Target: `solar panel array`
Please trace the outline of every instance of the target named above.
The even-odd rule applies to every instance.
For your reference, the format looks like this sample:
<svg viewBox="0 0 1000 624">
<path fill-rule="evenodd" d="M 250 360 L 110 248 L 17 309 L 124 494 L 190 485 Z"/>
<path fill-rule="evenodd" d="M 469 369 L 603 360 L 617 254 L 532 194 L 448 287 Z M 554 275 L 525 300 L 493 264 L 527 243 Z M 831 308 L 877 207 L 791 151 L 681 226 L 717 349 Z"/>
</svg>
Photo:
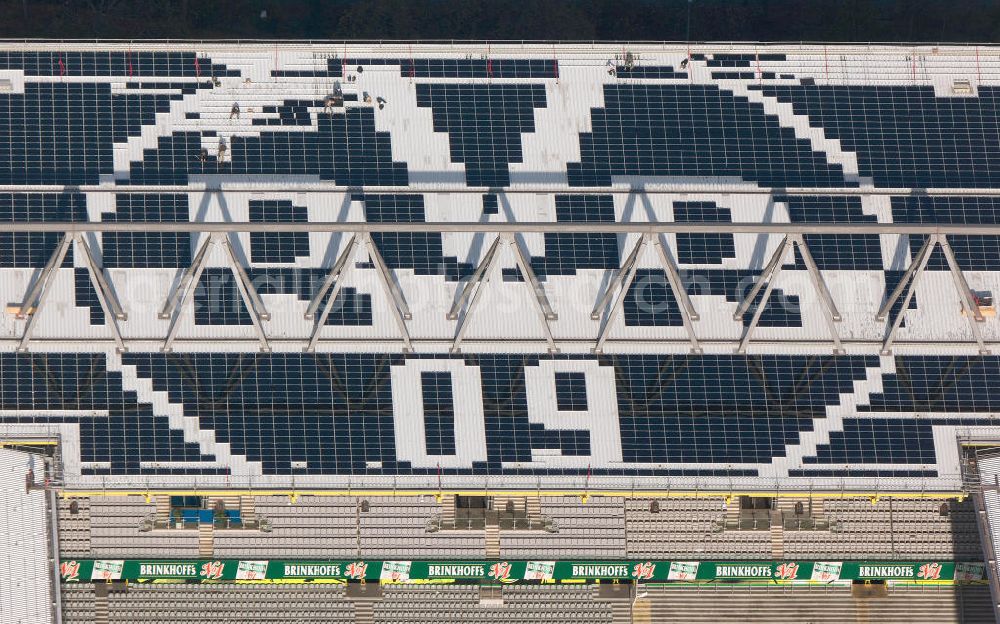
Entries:
<svg viewBox="0 0 1000 624">
<path fill-rule="evenodd" d="M 931 345 L 888 356 L 861 345 L 833 356 L 801 251 L 787 256 L 766 305 L 762 288 L 740 319 L 732 317 L 782 237 L 728 232 L 725 223 L 998 224 L 1000 200 L 992 195 L 1000 159 L 1000 61 L 975 65 L 965 49 L 950 49 L 921 69 L 888 48 L 877 72 L 863 54 L 845 50 L 839 65 L 856 64 L 856 72 L 837 78 L 817 47 L 789 53 L 652 51 L 647 53 L 505 50 L 346 50 L 211 46 L 211 53 L 163 49 L 140 52 L 103 50 L 96 44 L 57 51 L 0 51 L 0 71 L 14 79 L 0 97 L 1 222 L 185 223 L 191 221 L 420 223 L 429 221 L 599 223 L 658 221 L 719 224 L 719 232 L 666 235 L 653 240 L 674 263 L 702 318 L 694 326 L 709 344 L 706 354 L 686 354 L 684 310 L 652 245 L 643 247 L 610 339 L 602 353 L 589 353 L 608 309 L 594 322 L 588 315 L 638 241 L 634 235 L 589 232 L 520 234 L 512 239 L 532 270 L 522 271 L 506 246 L 499 246 L 497 280 L 480 285 L 484 301 L 461 352 L 448 353 L 457 323 L 444 315 L 494 243 L 494 234 L 388 231 L 370 236 L 390 272 L 384 277 L 366 246 L 348 260 L 316 354 L 298 352 L 314 321 L 302 317 L 351 235 L 266 230 L 227 239 L 271 315 L 275 353 L 251 353 L 227 339 L 249 337 L 254 320 L 237 287 L 238 274 L 216 247 L 185 305 L 181 328 L 197 337 L 167 354 L 147 346 L 165 333 L 167 320 L 153 318 L 204 240 L 188 233 L 110 232 L 85 237 L 130 316 L 122 331 L 147 345 L 120 355 L 98 340 L 110 326 L 78 246 L 70 250 L 40 328 L 45 353 L 0 352 L 0 430 L 61 424 L 79 427 L 81 475 L 204 476 L 251 470 L 268 477 L 421 475 L 693 477 L 940 477 L 956 469 L 937 433 L 971 427 L 995 428 L 997 356 L 946 353 Z M 926 240 L 918 235 L 806 234 L 804 240 L 842 310 L 844 340 L 879 344 L 886 328 L 871 319 Z M 952 284 L 944 254 L 935 250 L 901 331 L 928 344 L 968 341 L 956 299 L 941 303 Z M 61 241 L 61 233 L 0 233 L 0 290 L 10 303 L 19 301 Z M 947 238 L 974 291 L 1000 289 L 1000 244 L 995 236 L 952 235 Z M 384 278 L 410 301 L 415 353 L 401 353 Z M 558 315 L 549 322 L 564 352 L 520 335 L 538 328 L 531 272 Z M 738 340 L 761 304 L 758 334 L 783 348 L 735 355 L 719 346 Z M 972 94 L 954 93 L 951 80 L 978 74 Z M 23 324 L 0 324 L 4 345 L 17 342 Z M 60 349 L 57 338 L 68 332 L 93 343 Z M 979 194 L 935 195 L 926 188 L 979 189 Z M 675 184 L 676 193 L 643 193 L 643 185 Z M 300 185 L 335 184 L 333 191 L 301 192 Z M 982 324 L 991 341 L 1000 335 L 991 316 Z M 198 424 L 182 430 L 178 413 Z"/>
</svg>

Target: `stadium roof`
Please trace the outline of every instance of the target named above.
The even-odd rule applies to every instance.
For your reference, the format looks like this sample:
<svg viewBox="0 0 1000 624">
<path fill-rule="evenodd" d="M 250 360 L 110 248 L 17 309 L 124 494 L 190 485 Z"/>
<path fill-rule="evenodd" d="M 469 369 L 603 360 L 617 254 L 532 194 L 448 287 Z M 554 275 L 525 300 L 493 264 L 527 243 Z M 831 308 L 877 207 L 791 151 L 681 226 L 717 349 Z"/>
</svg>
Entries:
<svg viewBox="0 0 1000 624">
<path fill-rule="evenodd" d="M 60 436 L 67 483 L 77 486 L 252 485 L 262 487 L 842 488 L 953 489 L 960 486 L 958 440 L 996 437 L 998 328 L 991 296 L 1000 289 L 1000 48 L 946 46 L 455 44 L 30 43 L 0 45 L 0 294 L 10 305 L 0 321 L 0 434 Z"/>
</svg>

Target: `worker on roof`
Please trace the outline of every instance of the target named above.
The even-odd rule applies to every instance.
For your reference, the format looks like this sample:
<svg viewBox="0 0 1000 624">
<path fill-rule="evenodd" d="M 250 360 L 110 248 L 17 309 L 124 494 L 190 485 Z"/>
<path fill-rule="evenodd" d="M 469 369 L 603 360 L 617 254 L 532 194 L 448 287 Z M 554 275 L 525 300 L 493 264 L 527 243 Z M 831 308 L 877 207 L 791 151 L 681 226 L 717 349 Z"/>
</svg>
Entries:
<svg viewBox="0 0 1000 624">
<path fill-rule="evenodd" d="M 227 148 L 226 142 L 224 138 L 220 137 L 218 145 L 217 158 L 217 162 L 220 164 L 224 163 L 226 154 Z"/>
<path fill-rule="evenodd" d="M 200 151 L 198 158 L 204 168 L 206 164 L 208 159 L 209 154 L 207 149 L 203 147 Z"/>
<path fill-rule="evenodd" d="M 229 119 L 233 119 L 234 117 L 238 119 L 240 118 L 240 108 L 237 102 L 234 102 L 231 111 Z"/>
<path fill-rule="evenodd" d="M 333 95 L 329 95 L 325 98 L 324 103 L 324 110 L 332 114 L 333 110 L 332 109 L 343 105 L 343 97 L 335 94 Z"/>
</svg>

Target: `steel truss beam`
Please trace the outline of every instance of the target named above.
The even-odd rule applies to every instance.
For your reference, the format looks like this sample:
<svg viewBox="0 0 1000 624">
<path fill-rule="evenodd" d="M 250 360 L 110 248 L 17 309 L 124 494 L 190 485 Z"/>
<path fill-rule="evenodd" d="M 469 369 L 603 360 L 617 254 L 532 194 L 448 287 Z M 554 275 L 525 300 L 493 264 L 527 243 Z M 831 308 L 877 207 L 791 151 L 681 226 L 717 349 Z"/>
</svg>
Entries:
<svg viewBox="0 0 1000 624">
<path fill-rule="evenodd" d="M 695 222 L 527 222 L 505 223 L 472 222 L 337 222 L 280 223 L 212 222 L 0 222 L 0 233 L 39 232 L 58 233 L 91 232 L 231 233 L 236 232 L 263 233 L 283 232 L 374 233 L 551 233 L 613 233 L 617 234 L 640 233 L 662 234 L 679 233 L 710 234 L 876 234 L 1000 236 L 1000 224 L 908 224 L 886 223 L 721 223 Z"/>
<path fill-rule="evenodd" d="M 99 267 L 89 246 L 81 233 L 67 233 L 62 238 L 38 278 L 29 289 L 23 301 L 16 309 L 16 318 L 28 320 L 17 348 L 18 352 L 27 352 L 36 324 L 37 319 L 51 289 L 51 282 L 55 275 L 55 270 L 61 267 L 71 247 L 75 244 L 82 257 L 97 298 L 106 318 L 119 353 L 123 353 L 127 350 L 121 335 L 117 320 L 126 320 L 127 316 L 124 312 L 108 281 Z"/>
<path fill-rule="evenodd" d="M 321 331 L 332 309 L 333 304 L 342 289 L 344 282 L 354 267 L 353 261 L 358 245 L 358 235 L 356 234 L 351 237 L 345 249 L 335 262 L 320 288 L 315 294 L 305 314 L 305 320 L 313 320 L 316 311 L 322 303 L 322 311 L 313 329 L 307 345 L 303 351 L 313 353 Z M 329 295 L 325 303 L 321 302 L 329 290 Z"/>
<path fill-rule="evenodd" d="M 645 232 L 640 238 L 596 305 L 591 313 L 591 319 L 600 320 L 600 311 L 607 307 L 612 296 L 617 292 L 614 303 L 609 310 L 592 352 L 601 353 L 605 342 L 610 334 L 611 327 L 622 309 L 624 300 L 634 280 L 638 265 L 638 260 L 650 244 L 655 247 L 671 290 L 681 310 L 681 315 L 691 346 L 691 352 L 697 354 L 702 352 L 693 324 L 699 317 L 681 280 L 675 264 L 656 237 Z"/>
<path fill-rule="evenodd" d="M 413 350 L 407 326 L 405 321 L 413 318 L 401 289 L 394 279 L 370 233 L 364 233 L 364 241 L 370 257 L 376 270 L 380 282 L 387 297 L 391 313 L 400 333 L 403 343 L 403 351 L 407 353 Z"/>
<path fill-rule="evenodd" d="M 198 286 L 202 274 L 206 266 L 211 247 L 218 243 L 224 248 L 226 257 L 234 274 L 236 285 L 257 334 L 261 352 L 270 352 L 270 347 L 261 321 L 270 319 L 258 293 L 240 264 L 226 236 L 219 232 L 212 232 L 201 245 L 192 262 L 183 275 L 177 287 L 169 296 L 158 318 L 171 320 L 167 335 L 161 348 L 161 352 L 170 352 L 184 313 L 184 304 Z"/>
<path fill-rule="evenodd" d="M 308 223 L 282 224 L 189 222 L 185 223 L 17 223 L 0 223 L 0 232 L 60 232 L 64 236 L 19 305 L 7 309 L 28 322 L 18 343 L 19 350 L 26 350 L 36 327 L 37 313 L 47 298 L 55 269 L 61 266 L 72 244 L 77 243 L 100 303 L 108 319 L 118 349 L 126 349 L 117 321 L 128 320 L 108 278 L 83 235 L 88 232 L 202 232 L 208 234 L 161 310 L 158 318 L 172 320 L 161 349 L 168 352 L 177 334 L 183 305 L 200 279 L 212 245 L 218 241 L 225 248 L 242 300 L 250 313 L 262 350 L 270 348 L 261 321 L 269 320 L 269 314 L 224 234 L 238 232 L 290 231 L 341 232 L 353 234 L 350 248 L 365 244 L 389 303 L 406 351 L 412 348 L 406 322 L 413 317 L 403 294 L 370 235 L 379 232 L 490 232 L 498 235 L 465 288 L 461 290 L 447 316 L 452 320 L 458 319 L 460 311 L 469 304 L 452 341 L 452 350 L 458 351 L 478 303 L 480 292 L 493 275 L 501 245 L 512 248 L 515 262 L 532 291 L 550 351 L 558 350 L 548 322 L 557 318 L 515 235 L 527 233 L 638 233 L 641 237 L 590 314 L 596 321 L 618 293 L 594 345 L 598 352 L 609 338 L 610 322 L 616 317 L 635 274 L 639 253 L 650 242 L 657 250 L 668 281 L 681 308 L 693 352 L 701 347 L 692 325 L 699 318 L 668 250 L 659 242 L 660 233 L 784 233 L 783 241 L 746 297 L 737 308 L 736 320 L 740 320 L 766 283 L 763 299 L 739 342 L 737 352 L 745 352 L 781 268 L 780 263 L 792 246 L 798 248 L 823 309 L 836 353 L 843 352 L 835 325 L 842 317 L 804 240 L 805 234 L 900 234 L 925 236 L 927 240 L 878 313 L 877 320 L 884 321 L 901 296 L 906 300 L 883 340 L 881 352 L 890 353 L 897 332 L 934 247 L 940 244 L 980 353 L 989 353 L 979 325 L 984 319 L 947 239 L 949 235 L 1000 236 L 1000 225 L 820 224 L 750 223 L 723 224 L 699 223 L 426 223 Z M 312 321 L 327 291 L 350 269 L 343 253 L 307 308 L 306 317 Z M 306 350 L 314 350 L 324 319 L 311 334 Z"/>
<path fill-rule="evenodd" d="M 314 320 L 316 312 L 322 303 L 323 308 L 319 320 L 314 326 L 307 345 L 304 350 L 309 353 L 314 352 L 320 333 L 326 322 L 335 300 L 339 296 L 343 284 L 354 267 L 352 262 L 359 247 L 363 245 L 372 261 L 380 283 L 387 297 L 390 311 L 399 330 L 404 352 L 412 352 L 412 345 L 406 322 L 413 317 L 403 294 L 370 234 L 366 232 L 352 235 L 344 251 L 340 254 L 318 290 L 314 295 L 304 316 L 306 320 Z M 329 291 L 329 297 L 323 305 L 323 299 Z"/>
<path fill-rule="evenodd" d="M 801 233 L 791 233 L 786 235 L 770 259 L 767 265 L 737 309 L 733 317 L 735 321 L 741 321 L 763 286 L 764 292 L 749 325 L 745 329 L 737 348 L 737 353 L 745 353 L 773 290 L 778 277 L 782 270 L 782 261 L 791 250 L 798 248 L 823 309 L 823 318 L 828 327 L 834 347 L 833 352 L 837 354 L 845 353 L 835 324 L 843 320 L 824 279 L 809 250 Z"/>
<path fill-rule="evenodd" d="M 777 195 L 892 196 L 910 195 L 931 196 L 1000 196 L 1000 188 L 854 187 L 784 187 L 748 186 L 744 184 L 694 184 L 658 183 L 645 181 L 640 184 L 621 184 L 595 188 L 571 188 L 550 184 L 518 184 L 502 189 L 505 195 L 573 194 L 592 195 L 627 195 L 640 191 L 646 195 L 719 194 L 744 196 Z M 497 191 L 496 187 L 437 184 L 416 184 L 404 186 L 375 186 L 371 187 L 338 185 L 331 182 L 270 183 L 213 182 L 209 183 L 174 185 L 82 185 L 0 184 L 0 192 L 28 193 L 38 192 L 53 193 L 68 192 L 126 194 L 197 192 L 213 193 L 229 192 L 278 193 L 285 197 L 289 193 L 332 193 L 439 194 L 478 195 Z M 411 177 L 439 177 L 442 171 L 411 171 Z"/>
<path fill-rule="evenodd" d="M 501 245 L 511 249 L 517 266 L 527 285 L 531 288 L 539 315 L 545 332 L 549 353 L 559 353 L 549 322 L 558 318 L 551 306 L 535 274 L 515 237 L 511 233 L 502 232 L 497 237 L 485 255 L 471 278 L 454 303 L 446 317 L 450 320 L 458 320 L 458 325 L 451 349 L 451 353 L 459 353 L 470 321 L 480 301 L 486 283 L 494 277 L 499 264 L 498 260 Z M 459 318 L 459 313 L 471 295 L 471 300 L 463 317 Z"/>
<path fill-rule="evenodd" d="M 968 318 L 972 333 L 981 354 L 986 355 L 990 353 L 984 342 L 979 324 L 985 320 L 981 311 L 976 303 L 971 289 L 944 234 L 931 234 L 928 238 L 893 291 L 878 312 L 877 319 L 884 320 L 900 296 L 905 291 L 901 308 L 885 336 L 881 350 L 882 355 L 891 355 L 895 337 L 930 258 L 935 247 L 940 246 L 949 268 L 964 315 Z"/>
</svg>

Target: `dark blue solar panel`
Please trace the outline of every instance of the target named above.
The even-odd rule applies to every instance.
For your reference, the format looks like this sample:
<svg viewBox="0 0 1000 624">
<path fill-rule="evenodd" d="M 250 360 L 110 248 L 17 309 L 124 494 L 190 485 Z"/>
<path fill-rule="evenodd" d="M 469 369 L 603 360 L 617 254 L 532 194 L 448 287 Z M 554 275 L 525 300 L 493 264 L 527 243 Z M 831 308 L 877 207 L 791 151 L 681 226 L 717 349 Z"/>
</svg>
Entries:
<svg viewBox="0 0 1000 624">
<path fill-rule="evenodd" d="M 0 198 L 0 222 L 71 222 L 88 220 L 86 197 L 82 194 L 69 193 L 61 194 L 21 194 L 1 193 Z M 44 267 L 62 239 L 62 234 L 57 232 L 40 232 L 22 233 L 0 232 L 0 268 L 15 268 Z M 73 251 L 71 247 L 62 266 L 67 267 L 72 266 Z"/>
<path fill-rule="evenodd" d="M 307 108 L 314 107 L 324 107 L 324 99 L 318 100 L 286 100 L 279 106 L 264 107 L 263 114 L 276 113 L 278 117 L 268 116 L 256 116 L 252 121 L 252 125 L 281 126 L 310 126 L 313 118 Z"/>
<path fill-rule="evenodd" d="M 626 326 L 681 326 L 683 322 L 680 310 L 662 270 L 639 269 L 623 304 Z M 724 296 L 728 302 L 740 302 L 745 297 L 759 272 L 739 270 L 708 270 L 687 271 L 685 282 L 689 295 L 707 295 Z M 758 323 L 758 327 L 802 327 L 800 303 L 798 296 L 785 294 L 783 290 L 777 287 L 772 290 L 771 295 Z M 762 287 L 743 317 L 743 325 L 748 327 L 766 289 Z"/>
<path fill-rule="evenodd" d="M 776 78 L 775 72 L 731 72 L 711 72 L 711 78 L 714 80 L 753 80 L 757 79 L 766 80 L 772 80 Z"/>
<path fill-rule="evenodd" d="M 252 232 L 250 235 L 251 263 L 294 263 L 298 257 L 309 257 L 309 234 L 305 232 Z M 249 214 L 250 222 L 263 223 L 308 223 L 308 212 L 306 208 L 292 205 L 292 201 L 282 200 L 250 200 L 249 205 Z"/>
<path fill-rule="evenodd" d="M 949 235 L 947 240 L 954 253 L 956 261 L 961 269 L 975 271 L 1000 271 L 1000 237 L 994 236 L 964 235 Z M 932 252 L 927 264 L 927 270 L 936 271 L 942 271 L 949 270 L 945 256 L 940 247 L 936 246 Z M 911 260 L 916 257 L 926 240 L 926 236 L 914 235 L 908 235 Z"/>
<path fill-rule="evenodd" d="M 374 233 L 372 238 L 390 269 L 413 269 L 417 275 L 446 275 L 450 281 L 473 273 L 474 267 L 468 263 L 461 263 L 453 256 L 444 256 L 441 233 Z M 388 222 L 425 222 L 424 201 L 422 195 L 393 195 L 367 194 L 356 198 L 364 200 L 366 221 L 375 223 Z"/>
<path fill-rule="evenodd" d="M 316 474 L 433 474 L 436 468 L 415 468 L 396 459 L 390 369 L 412 359 L 452 357 L 367 354 L 129 353 L 121 359 L 188 416 L 198 418 L 201 429 L 249 460 L 260 461 L 266 474 L 290 474 L 292 462 L 307 462 L 295 471 Z M 878 356 L 602 355 L 600 366 L 614 366 L 624 461 L 675 463 L 660 474 L 681 474 L 683 463 L 692 465 L 687 474 L 720 474 L 696 466 L 708 462 L 770 462 L 794 443 L 847 394 L 879 364 Z M 113 474 L 171 473 L 172 469 L 140 468 L 139 461 L 209 461 L 178 431 L 123 389 L 121 373 L 108 371 L 104 355 L 78 354 L 18 355 L 0 353 L 0 409 L 26 411 L 26 416 L 0 416 L 4 423 L 80 422 L 82 460 L 111 462 Z M 846 462 L 928 464 L 935 460 L 930 427 L 937 425 L 975 426 L 989 423 L 983 416 L 953 417 L 953 412 L 992 412 L 999 408 L 998 357 L 905 357 L 896 358 L 897 375 L 883 375 L 884 394 L 873 394 L 870 409 L 877 412 L 918 411 L 922 418 L 851 417 L 807 463 L 819 470 L 841 469 Z M 488 459 L 471 470 L 475 474 L 531 474 L 533 469 L 504 468 L 502 463 L 531 461 L 532 450 L 553 449 L 570 456 L 589 453 L 591 443 L 588 431 L 550 430 L 529 420 L 525 370 L 547 360 L 589 360 L 593 357 L 483 354 L 461 358 L 481 375 Z M 429 452 L 450 453 L 454 421 L 450 373 L 422 375 L 423 399 L 431 409 Z M 66 416 L 68 410 L 106 410 L 111 416 Z M 583 408 L 577 392 L 571 392 L 562 406 Z M 586 468 L 545 471 L 580 475 Z M 615 473 L 615 468 L 595 467 L 594 474 Z M 620 474 L 645 474 L 625 467 Z M 568 378 L 579 388 L 579 373 Z M 556 387 L 566 387 L 561 374 Z"/>
<path fill-rule="evenodd" d="M 845 419 L 843 431 L 830 432 L 830 443 L 818 444 L 815 456 L 802 458 L 804 464 L 826 464 L 923 463 L 934 464 L 935 458 L 932 422 L 909 419 L 888 419 L 867 418 L 863 419 Z"/>
<path fill-rule="evenodd" d="M 557 409 L 561 411 L 580 411 L 588 409 L 585 373 L 579 372 L 555 372 L 554 379 L 557 402 Z"/>
<path fill-rule="evenodd" d="M 483 214 L 499 214 L 499 208 L 498 199 L 496 194 L 485 194 L 482 196 L 483 204 Z"/>
<path fill-rule="evenodd" d="M 214 77 L 240 76 L 240 70 L 230 70 L 223 64 L 213 63 L 210 58 L 199 56 L 192 52 L 146 51 L 74 51 L 52 52 L 30 51 L 1 51 L 0 56 L 0 70 L 23 70 L 26 76 L 119 76 L 152 77 Z"/>
<path fill-rule="evenodd" d="M 98 184 L 100 174 L 113 174 L 112 148 L 114 142 L 122 142 L 140 133 L 143 126 L 155 123 L 155 113 L 169 111 L 171 100 L 182 98 L 182 94 L 112 94 L 109 83 L 40 83 L 26 82 L 23 94 L 0 94 L 0 182 L 10 184 Z"/>
<path fill-rule="evenodd" d="M 417 107 L 432 108 L 434 132 L 448 132 L 452 162 L 464 163 L 466 167 L 466 181 L 469 186 L 501 187 L 510 185 L 509 163 L 523 162 L 521 133 L 535 132 L 534 109 L 546 107 L 545 87 L 537 84 L 481 84 L 423 83 L 417 85 Z"/>
<path fill-rule="evenodd" d="M 626 461 L 659 462 L 721 462 L 766 461 L 785 455 L 785 445 L 797 443 L 801 431 L 812 431 L 813 419 L 825 417 L 827 406 L 840 404 L 840 394 L 852 392 L 854 381 L 865 378 L 865 367 L 878 367 L 878 357 L 782 356 L 705 356 L 701 357 L 654 355 L 648 356 L 607 356 L 603 358 L 615 365 L 624 457 Z"/>
<path fill-rule="evenodd" d="M 421 375 L 421 379 L 426 450 L 429 455 L 456 455 L 454 402 L 452 388 L 451 372 L 435 372 L 423 371 Z"/>
<path fill-rule="evenodd" d="M 189 266 L 191 262 L 191 235 L 187 233 L 145 232 L 109 232 L 102 234 L 103 267 L 108 268 L 180 268 Z M 117 194 L 115 214 L 102 214 L 101 222 L 145 222 L 154 223 L 171 222 L 182 223 L 190 220 L 187 194 Z"/>
<path fill-rule="evenodd" d="M 105 321 L 105 317 L 92 282 L 87 268 L 78 268 L 74 269 L 75 303 L 76 306 L 89 308 L 89 319 L 91 325 L 104 325 Z"/>
<path fill-rule="evenodd" d="M 858 411 L 892 412 L 896 411 L 926 413 L 931 412 L 994 412 L 1000 405 L 1000 359 L 995 357 L 945 356 L 896 356 L 895 361 L 896 373 L 883 375 L 883 392 L 871 394 L 869 406 L 858 406 Z"/>
<path fill-rule="evenodd" d="M 725 258 L 735 258 L 735 248 L 733 235 L 721 233 L 677 233 L 676 238 L 678 264 L 721 264 Z M 715 202 L 673 202 L 674 220 L 678 222 L 703 222 L 728 223 L 732 221 L 730 209 L 716 206 Z"/>
<path fill-rule="evenodd" d="M 936 97 L 932 86 L 750 85 L 768 96 L 792 104 L 796 114 L 809 115 L 811 126 L 822 128 L 827 137 L 839 139 L 844 149 L 857 153 L 860 176 L 871 176 L 879 187 L 996 187 L 1000 176 L 1000 145 L 997 88 L 980 85 L 977 97 Z"/>
<path fill-rule="evenodd" d="M 651 79 L 685 79 L 689 76 L 685 73 L 676 71 L 672 66 L 657 66 L 635 65 L 630 68 L 622 65 L 615 66 L 615 73 L 617 77 L 622 78 Z"/>
<path fill-rule="evenodd" d="M 87 462 L 110 462 L 112 474 L 139 474 L 159 471 L 140 467 L 140 461 L 211 461 L 214 457 L 201 454 L 197 444 L 185 442 L 183 431 L 170 429 L 168 417 L 154 414 L 149 404 L 137 403 L 135 393 L 124 391 L 121 373 L 109 371 L 104 354 L 22 354 L 0 353 L 0 410 L 25 410 L 45 415 L 3 418 L 4 422 L 31 422 L 70 423 L 79 425 L 81 460 Z M 99 417 L 64 414 L 74 410 L 100 410 L 108 413 Z"/>
<path fill-rule="evenodd" d="M 1000 223 L 1000 198 L 988 197 L 909 196 L 891 198 L 894 223 L 986 224 L 990 225 Z M 967 270 L 1000 270 L 1000 237 L 990 236 L 949 235 L 947 239 L 954 252 L 959 266 Z M 927 270 L 947 270 L 947 263 L 940 249 L 935 247 L 927 266 Z M 910 236 L 910 257 L 915 257 L 926 238 L 918 236 Z"/>
<path fill-rule="evenodd" d="M 930 224 L 1000 224 L 1000 197 L 982 196 L 932 196 L 916 195 L 903 197 L 897 196 L 891 198 L 893 223 Z"/>
<path fill-rule="evenodd" d="M 620 257 L 617 235 L 594 233 L 545 233 L 544 237 L 545 245 L 545 256 L 531 258 L 532 268 L 539 277 L 547 275 L 574 275 L 578 269 L 614 269 L 619 267 Z M 615 223 L 615 213 L 612 195 L 555 195 L 556 222 L 594 222 Z"/>
<path fill-rule="evenodd" d="M 388 58 L 348 58 L 344 62 L 350 72 L 358 67 L 396 65 L 400 66 L 400 75 L 404 77 L 427 78 L 559 78 L 558 61 L 554 59 L 506 59 L 468 58 L 464 59 Z M 329 63 L 332 70 L 334 64 L 342 62 L 331 59 Z"/>
<path fill-rule="evenodd" d="M 312 175 L 347 186 L 405 186 L 409 184 L 406 163 L 393 161 L 389 132 L 375 131 L 373 107 L 352 107 L 345 111 L 317 113 L 317 129 L 313 131 L 264 131 L 258 136 L 233 136 L 224 163 L 217 163 L 216 150 L 212 150 L 206 164 L 200 163 L 199 154 L 202 147 L 201 134 L 194 132 L 176 132 L 169 136 L 159 138 L 158 148 L 144 151 L 143 161 L 131 163 L 130 182 L 136 184 L 187 184 L 190 174 L 263 175 Z"/>
<path fill-rule="evenodd" d="M 196 325 L 252 325 L 252 319 L 239 293 L 232 270 L 227 267 L 206 267 L 194 292 L 195 320 Z M 314 290 L 322 280 L 323 269 L 312 271 L 306 276 L 289 273 L 276 273 L 272 276 L 269 269 L 247 270 L 248 276 L 260 294 L 293 294 L 304 300 L 303 289 L 309 288 Z M 355 288 L 344 287 L 333 304 L 325 325 L 371 326 L 373 322 L 371 295 L 358 293 Z M 324 306 L 329 296 L 329 292 L 321 302 Z"/>
<path fill-rule="evenodd" d="M 623 302 L 623 309 L 626 326 L 683 326 L 681 311 L 662 270 L 637 269 L 633 282 Z"/>
<path fill-rule="evenodd" d="M 804 239 L 817 265 L 820 270 L 883 270 L 881 241 L 879 235 L 869 234 L 805 234 Z M 774 201 L 787 203 L 791 223 L 877 223 L 877 216 L 863 214 L 860 197 L 854 196 L 775 196 Z M 796 247 L 794 268 L 805 269 L 804 264 Z"/>
<path fill-rule="evenodd" d="M 765 114 L 762 105 L 712 85 L 659 85 L 611 84 L 604 87 L 605 107 L 591 109 L 593 131 L 580 134 L 581 162 L 568 164 L 569 183 L 574 186 L 607 186 L 615 175 L 672 176 L 731 176 L 769 186 L 846 186 L 841 165 L 827 163 L 824 153 L 813 152 L 809 140 L 796 137 L 794 129 L 780 125 L 776 116 Z"/>
</svg>

